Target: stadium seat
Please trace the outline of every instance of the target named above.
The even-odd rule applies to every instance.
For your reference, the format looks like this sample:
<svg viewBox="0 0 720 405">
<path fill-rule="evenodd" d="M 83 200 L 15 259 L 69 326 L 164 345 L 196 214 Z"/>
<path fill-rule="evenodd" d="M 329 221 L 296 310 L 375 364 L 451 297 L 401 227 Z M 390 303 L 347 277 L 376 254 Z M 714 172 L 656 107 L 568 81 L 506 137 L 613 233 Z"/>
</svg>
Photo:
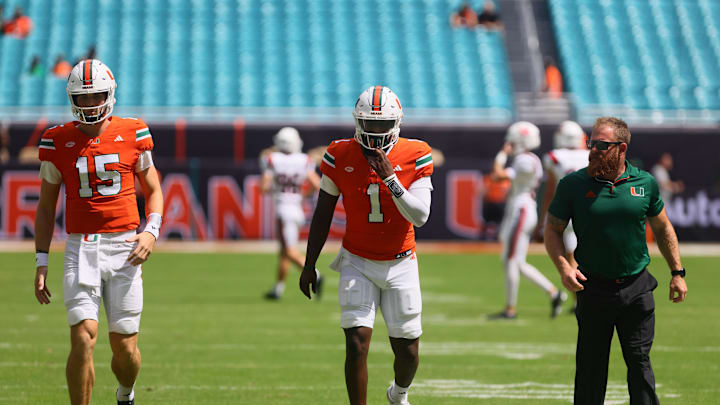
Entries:
<svg viewBox="0 0 720 405">
<path fill-rule="evenodd" d="M 681 0 L 633 1 L 607 0 L 549 0 L 549 6 L 567 86 L 581 106 L 618 103 L 626 107 L 636 109 L 715 109 L 717 97 L 714 90 L 720 85 L 720 66 L 716 63 L 720 58 L 720 3 L 714 0 L 685 1 Z"/>
<path fill-rule="evenodd" d="M 119 85 L 117 95 L 119 106 L 223 106 L 334 107 L 351 105 L 363 87 L 375 84 L 391 85 L 408 107 L 473 108 L 511 109 L 513 104 L 511 81 L 502 33 L 479 30 L 453 30 L 447 22 L 448 13 L 457 5 L 446 0 L 407 1 L 403 0 L 221 0 L 214 2 L 199 0 L 119 0 L 115 1 L 69 0 L 60 3 L 47 0 L 32 0 L 25 9 L 36 22 L 34 34 L 25 42 L 5 37 L 0 39 L 0 105 L 58 105 L 66 102 L 64 91 L 52 81 L 21 80 L 18 89 L 4 83 L 17 83 L 28 59 L 37 53 L 48 66 L 60 52 L 73 62 L 84 55 L 91 46 L 96 46 L 97 56 L 113 69 Z"/>
</svg>

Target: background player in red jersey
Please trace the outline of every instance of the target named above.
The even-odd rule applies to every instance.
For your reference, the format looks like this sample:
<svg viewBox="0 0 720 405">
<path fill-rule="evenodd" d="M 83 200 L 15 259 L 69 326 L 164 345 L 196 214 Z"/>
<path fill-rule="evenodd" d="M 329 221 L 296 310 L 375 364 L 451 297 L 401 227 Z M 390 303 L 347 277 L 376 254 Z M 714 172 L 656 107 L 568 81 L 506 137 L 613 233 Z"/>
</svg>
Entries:
<svg viewBox="0 0 720 405">
<path fill-rule="evenodd" d="M 430 179 L 433 169 L 431 149 L 424 141 L 399 138 L 402 107 L 396 95 L 388 87 L 372 86 L 360 95 L 353 113 L 356 125 L 355 138 L 337 140 L 330 144 L 323 157 L 321 187 L 309 234 L 306 259 L 300 282 L 302 292 L 310 299 L 310 286 L 316 293 L 317 279 L 316 261 L 327 238 L 336 203 L 341 193 L 348 219 L 340 253 L 329 267 L 340 272 L 339 301 L 341 308 L 341 323 L 346 339 L 346 356 L 345 369 L 347 389 L 351 405 L 366 405 L 367 381 L 367 356 L 377 308 L 382 310 L 395 356 L 395 379 L 386 392 L 390 404 L 408 404 L 407 393 L 417 369 L 422 306 L 413 226 L 423 226 L 429 217 L 432 186 Z"/>
<path fill-rule="evenodd" d="M 140 354 L 137 343 L 143 296 L 141 264 L 146 261 L 159 234 L 162 219 L 163 199 L 160 183 L 152 161 L 153 142 L 148 127 L 139 119 L 112 117 L 116 84 L 110 69 L 98 60 L 90 59 L 79 62 L 73 69 L 68 79 L 67 91 L 76 121 L 48 129 L 43 135 L 39 146 L 42 184 L 35 224 L 36 263 L 35 294 L 40 304 L 49 304 L 51 295 L 46 283 L 48 271 L 48 253 L 53 233 L 56 205 L 61 185 L 65 184 L 67 238 L 63 283 L 64 301 L 71 330 L 71 349 L 65 371 L 72 405 L 86 405 L 90 403 L 94 379 L 93 352 L 97 337 L 100 299 L 104 301 L 109 327 L 109 339 L 113 354 L 111 366 L 120 384 L 116 393 L 118 405 L 134 405 L 134 385 L 140 366 Z M 140 223 L 135 196 L 135 175 L 139 179 L 147 202 L 147 225 L 142 233 L 135 233 Z"/>
</svg>

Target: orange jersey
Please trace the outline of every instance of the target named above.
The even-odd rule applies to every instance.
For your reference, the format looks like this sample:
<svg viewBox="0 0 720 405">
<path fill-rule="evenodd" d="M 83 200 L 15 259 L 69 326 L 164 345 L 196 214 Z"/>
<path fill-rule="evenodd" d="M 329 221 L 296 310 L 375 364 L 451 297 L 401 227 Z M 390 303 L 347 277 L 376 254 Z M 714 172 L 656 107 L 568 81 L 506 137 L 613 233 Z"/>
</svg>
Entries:
<svg viewBox="0 0 720 405">
<path fill-rule="evenodd" d="M 43 135 L 39 147 L 39 160 L 51 162 L 60 172 L 65 185 L 66 199 L 66 232 L 71 233 L 100 233 L 117 232 L 136 229 L 139 225 L 139 217 L 135 194 L 135 168 L 140 152 L 153 149 L 153 141 L 147 126 L 141 119 L 111 117 L 109 127 L 96 138 L 91 138 L 75 127 L 79 123 L 74 121 L 48 129 Z"/>
<path fill-rule="evenodd" d="M 372 260 L 392 260 L 410 254 L 415 248 L 414 228 L 410 222 L 406 220 L 398 210 L 387 187 L 370 166 L 362 152 L 361 147 L 354 139 L 341 139 L 331 143 L 323 157 L 320 171 L 334 181 L 341 192 L 346 213 L 346 228 L 342 246 L 353 254 Z M 407 190 L 415 180 L 431 175 L 433 171 L 431 148 L 423 141 L 400 138 L 387 155 L 399 180 Z"/>
</svg>

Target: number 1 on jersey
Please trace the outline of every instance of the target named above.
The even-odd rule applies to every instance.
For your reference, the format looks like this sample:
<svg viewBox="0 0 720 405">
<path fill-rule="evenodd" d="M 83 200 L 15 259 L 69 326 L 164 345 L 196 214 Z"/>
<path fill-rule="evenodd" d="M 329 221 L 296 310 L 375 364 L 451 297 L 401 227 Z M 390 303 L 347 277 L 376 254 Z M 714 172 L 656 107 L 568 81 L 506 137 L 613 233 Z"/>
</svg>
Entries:
<svg viewBox="0 0 720 405">
<path fill-rule="evenodd" d="M 79 180 L 80 184 L 79 193 L 80 197 L 84 198 L 88 198 L 92 197 L 93 191 L 89 184 L 88 163 L 88 159 L 85 155 L 77 158 L 76 165 L 77 170 L 78 168 Z"/>
<path fill-rule="evenodd" d="M 380 204 L 379 190 L 380 188 L 379 184 L 375 183 L 371 183 L 368 187 L 366 193 L 369 197 L 370 201 L 370 212 L 368 216 L 368 221 L 372 223 L 380 223 L 384 221 L 384 216 L 381 211 Z"/>
</svg>

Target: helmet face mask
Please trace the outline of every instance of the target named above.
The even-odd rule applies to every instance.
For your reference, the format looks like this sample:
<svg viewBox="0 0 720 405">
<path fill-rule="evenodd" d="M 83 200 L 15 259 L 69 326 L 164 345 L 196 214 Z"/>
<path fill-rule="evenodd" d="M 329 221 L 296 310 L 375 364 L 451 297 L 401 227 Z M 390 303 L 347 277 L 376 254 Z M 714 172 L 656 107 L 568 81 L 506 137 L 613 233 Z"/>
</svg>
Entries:
<svg viewBox="0 0 720 405">
<path fill-rule="evenodd" d="M 379 148 L 385 150 L 389 148 L 398 141 L 401 121 L 403 115 L 401 103 L 395 94 L 389 88 L 381 86 L 372 86 L 364 91 L 357 100 L 353 113 L 356 128 L 355 139 L 364 149 L 372 149 Z"/>
<path fill-rule="evenodd" d="M 74 117 L 79 121 L 85 124 L 95 124 L 101 122 L 111 114 L 115 103 L 114 93 L 117 86 L 114 77 L 108 67 L 104 65 L 101 61 L 94 59 L 88 59 L 80 62 L 73 68 L 69 76 L 66 89 L 71 105 L 71 109 Z M 79 96 L 84 95 L 97 94 L 100 93 L 104 94 L 104 102 L 100 104 L 87 106 L 78 104 Z"/>
<path fill-rule="evenodd" d="M 88 97 L 88 94 L 82 94 L 72 95 L 73 103 L 79 111 L 79 115 L 84 119 L 80 120 L 85 123 L 95 123 L 100 121 L 108 114 L 106 113 L 109 103 L 108 96 L 108 92 L 103 92 L 101 93 L 91 93 L 92 96 L 99 95 L 103 95 L 102 100 L 98 103 L 91 103 L 84 102 L 86 98 L 92 100 L 93 97 Z"/>
<path fill-rule="evenodd" d="M 394 131 L 398 124 L 396 120 L 383 120 L 361 119 L 356 119 L 356 125 L 361 128 L 360 141 L 361 145 L 369 149 L 379 148 L 384 149 L 395 143 L 399 135 L 399 131 Z"/>
</svg>

